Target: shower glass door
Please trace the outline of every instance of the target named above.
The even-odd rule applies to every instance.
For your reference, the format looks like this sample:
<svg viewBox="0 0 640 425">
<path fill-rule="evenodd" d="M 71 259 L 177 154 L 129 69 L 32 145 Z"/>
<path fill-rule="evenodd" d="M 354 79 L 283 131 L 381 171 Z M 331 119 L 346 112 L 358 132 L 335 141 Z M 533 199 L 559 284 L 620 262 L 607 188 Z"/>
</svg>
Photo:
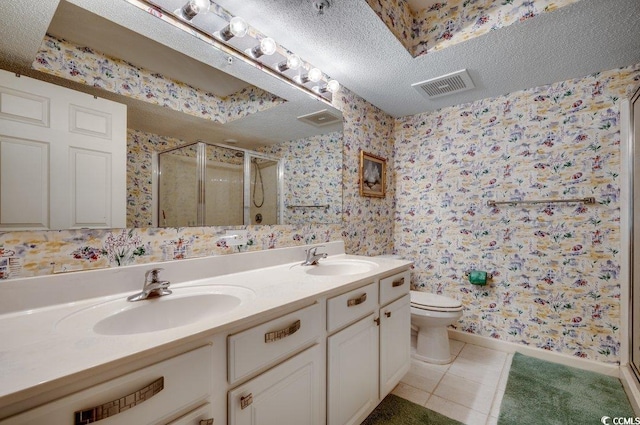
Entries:
<svg viewBox="0 0 640 425">
<path fill-rule="evenodd" d="M 158 157 L 158 219 L 160 227 L 180 227 L 197 225 L 198 195 L 198 164 L 197 145 L 193 144 L 160 153 Z"/>
<path fill-rule="evenodd" d="M 206 150 L 205 189 L 205 211 L 204 224 L 208 226 L 235 225 L 244 225 L 244 199 L 243 195 L 244 185 L 244 152 L 207 144 Z"/>
<path fill-rule="evenodd" d="M 245 198 L 249 198 L 246 203 L 248 215 L 245 222 L 253 225 L 258 224 L 271 225 L 279 223 L 279 215 L 280 209 L 278 204 L 280 189 L 280 169 L 278 160 L 265 157 L 256 156 L 249 152 L 248 157 L 249 169 L 247 175 L 250 177 L 244 187 L 248 187 L 245 194 Z"/>
</svg>

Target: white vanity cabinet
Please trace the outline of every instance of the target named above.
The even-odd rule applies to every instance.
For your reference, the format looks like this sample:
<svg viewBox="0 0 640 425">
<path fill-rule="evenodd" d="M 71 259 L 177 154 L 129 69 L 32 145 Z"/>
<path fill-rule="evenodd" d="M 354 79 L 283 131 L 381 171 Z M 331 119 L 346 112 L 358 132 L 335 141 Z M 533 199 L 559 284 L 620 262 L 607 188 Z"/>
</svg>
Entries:
<svg viewBox="0 0 640 425">
<path fill-rule="evenodd" d="M 410 365 L 410 318 L 409 271 L 382 278 L 373 283 L 332 298 L 327 301 L 328 320 L 327 327 L 329 333 L 341 329 L 328 337 L 327 344 L 328 355 L 327 402 L 328 425 L 359 425 L 385 396 L 389 394 L 408 370 Z"/>
<path fill-rule="evenodd" d="M 327 397 L 328 409 L 328 425 L 335 425 L 360 424 L 364 416 L 378 404 L 378 353 L 379 335 L 376 314 L 372 313 L 354 324 L 328 338 L 328 393 Z"/>
<path fill-rule="evenodd" d="M 374 282 L 364 286 L 334 297 L 327 300 L 327 331 L 331 332 L 350 325 L 327 338 L 327 366 L 328 370 L 327 381 L 327 413 L 329 425 L 359 424 L 363 415 L 378 403 L 378 349 L 379 339 L 377 309 L 378 305 L 378 283 Z"/>
<path fill-rule="evenodd" d="M 173 424 L 177 425 L 206 424 L 209 419 L 214 419 L 214 413 L 209 401 L 212 391 L 212 373 L 213 359 L 211 353 L 211 346 L 205 346 L 155 364 L 30 410 L 2 421 L 0 425 L 65 425 L 86 424 L 99 421 L 100 425 L 141 424 Z"/>
<path fill-rule="evenodd" d="M 319 302 L 310 306 L 233 335 L 228 336 L 228 378 L 231 385 L 267 368 L 271 368 L 228 391 L 228 425 L 281 425 L 286 424 L 309 425 L 325 425 L 325 353 L 323 316 L 324 302 Z"/>
<path fill-rule="evenodd" d="M 401 379 L 408 372 L 410 365 L 410 331 L 411 327 L 410 320 L 410 295 L 406 294 L 401 298 L 385 306 L 380 309 L 380 399 L 384 398 L 387 394 L 391 392 Z"/>
<path fill-rule="evenodd" d="M 406 271 L 381 279 L 380 283 L 380 383 L 379 387 L 381 399 L 391 392 L 401 379 L 409 371 L 410 364 L 411 325 L 410 320 L 410 272 Z"/>
</svg>

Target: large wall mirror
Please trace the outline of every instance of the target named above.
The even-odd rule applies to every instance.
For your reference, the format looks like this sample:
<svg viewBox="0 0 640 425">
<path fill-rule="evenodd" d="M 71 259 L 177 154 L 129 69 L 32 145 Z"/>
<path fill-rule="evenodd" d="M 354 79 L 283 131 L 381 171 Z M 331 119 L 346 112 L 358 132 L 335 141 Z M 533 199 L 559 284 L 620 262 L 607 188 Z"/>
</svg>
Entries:
<svg viewBox="0 0 640 425">
<path fill-rule="evenodd" d="M 263 224 L 336 223 L 342 220 L 342 117 L 337 109 L 313 99 L 254 67 L 232 59 L 216 49 L 124 2 L 116 7 L 96 0 L 60 0 L 43 30 L 50 37 L 111 57 L 217 96 L 226 97 L 255 86 L 283 101 L 271 107 L 222 123 L 177 111 L 171 108 L 92 87 L 91 81 L 80 83 L 56 74 L 28 69 L 18 61 L 0 63 L 3 68 L 127 105 L 127 227 Z M 194 174 L 163 195 L 155 166 L 165 158 L 165 164 L 172 162 L 173 171 L 163 171 L 165 181 L 190 172 L 198 163 L 185 158 L 197 158 L 199 148 L 210 158 L 227 158 L 208 170 L 206 174 L 208 205 L 198 206 L 197 197 L 187 202 L 195 202 L 193 210 L 177 221 L 178 211 L 186 210 L 186 204 L 160 207 L 161 200 L 202 190 Z M 208 208 L 214 219 L 198 221 L 198 208 Z M 33 62 L 37 54 L 25 46 L 24 58 L 32 57 Z M 297 119 L 322 114 L 320 121 Z M 239 103 L 233 106 L 241 111 L 244 105 Z M 180 102 L 179 92 L 172 101 Z M 16 50 L 14 45 L 5 48 Z"/>
</svg>

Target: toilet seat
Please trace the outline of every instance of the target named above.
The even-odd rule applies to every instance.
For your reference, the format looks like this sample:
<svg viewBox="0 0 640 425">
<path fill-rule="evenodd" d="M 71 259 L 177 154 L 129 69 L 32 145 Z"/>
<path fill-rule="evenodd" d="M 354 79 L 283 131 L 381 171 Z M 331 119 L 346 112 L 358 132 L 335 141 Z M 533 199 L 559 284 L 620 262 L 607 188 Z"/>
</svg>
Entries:
<svg viewBox="0 0 640 425">
<path fill-rule="evenodd" d="M 462 311 L 463 309 L 461 302 L 455 299 L 448 297 L 421 291 L 411 291 L 411 295 L 410 306 L 417 309 L 430 311 L 453 312 Z"/>
</svg>

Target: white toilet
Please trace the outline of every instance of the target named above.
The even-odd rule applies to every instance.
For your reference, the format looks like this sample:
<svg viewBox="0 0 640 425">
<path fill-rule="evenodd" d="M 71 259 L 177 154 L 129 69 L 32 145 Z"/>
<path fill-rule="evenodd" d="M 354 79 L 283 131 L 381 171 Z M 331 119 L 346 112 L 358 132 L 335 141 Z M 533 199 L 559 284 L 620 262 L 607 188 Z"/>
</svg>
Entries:
<svg viewBox="0 0 640 425">
<path fill-rule="evenodd" d="M 452 362 L 447 327 L 457 321 L 462 315 L 463 306 L 459 300 L 431 293 L 411 290 L 411 299 L 410 304 L 412 328 L 417 328 L 417 340 L 416 351 L 413 357 L 419 360 L 436 364 L 446 364 Z"/>
</svg>

